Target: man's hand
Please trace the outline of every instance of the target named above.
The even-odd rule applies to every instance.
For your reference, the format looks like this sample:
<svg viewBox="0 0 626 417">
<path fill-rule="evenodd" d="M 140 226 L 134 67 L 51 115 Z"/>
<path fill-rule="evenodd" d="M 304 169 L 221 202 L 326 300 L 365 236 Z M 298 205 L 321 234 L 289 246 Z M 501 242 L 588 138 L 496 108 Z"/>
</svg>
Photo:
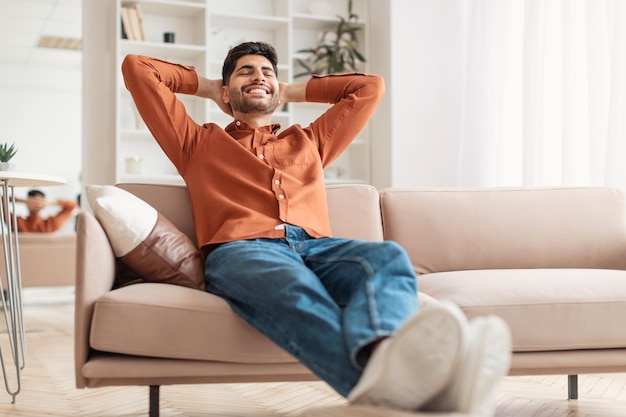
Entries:
<svg viewBox="0 0 626 417">
<path fill-rule="evenodd" d="M 198 88 L 195 94 L 197 96 L 209 99 L 215 102 L 220 109 L 225 113 L 231 116 L 233 115 L 233 111 L 229 104 L 225 103 L 222 99 L 222 93 L 221 93 L 223 82 L 222 84 L 222 80 L 212 80 L 202 77 L 198 76 Z"/>
<path fill-rule="evenodd" d="M 306 101 L 306 86 L 308 81 L 303 82 L 291 83 L 279 82 L 280 95 L 279 96 L 279 106 L 291 102 L 302 102 Z"/>
</svg>

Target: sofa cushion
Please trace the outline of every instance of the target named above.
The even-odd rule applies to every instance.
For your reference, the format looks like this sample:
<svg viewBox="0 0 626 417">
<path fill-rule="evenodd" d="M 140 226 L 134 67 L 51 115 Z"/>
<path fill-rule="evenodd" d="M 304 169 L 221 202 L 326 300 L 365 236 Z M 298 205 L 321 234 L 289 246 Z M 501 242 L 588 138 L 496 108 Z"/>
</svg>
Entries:
<svg viewBox="0 0 626 417">
<path fill-rule="evenodd" d="M 126 191 L 114 186 L 88 185 L 86 189 L 87 198 L 95 216 L 102 225 L 107 234 L 116 257 L 134 273 L 145 281 L 155 281 L 184 286 L 201 290 L 205 289 L 202 257 L 196 245 L 167 219 L 147 203 Z"/>
<path fill-rule="evenodd" d="M 234 312 L 225 300 L 210 293 L 195 291 L 186 288 L 155 283 L 143 283 L 116 289 L 107 293 L 96 301 L 90 331 L 90 347 L 104 352 L 177 359 L 207 360 L 240 363 L 288 363 L 297 362 L 294 358 L 248 324 Z M 440 303 L 427 295 L 420 292 L 418 299 L 421 306 L 427 308 Z"/>
<path fill-rule="evenodd" d="M 513 348 L 516 352 L 618 348 L 626 348 L 626 326 L 622 325 L 626 313 L 626 271 L 593 269 L 511 269 L 507 270 L 480 270 L 433 273 L 419 276 L 419 287 L 421 291 L 439 300 L 450 300 L 458 304 L 469 318 L 493 313 L 503 318 L 512 330 Z"/>
<path fill-rule="evenodd" d="M 145 356 L 247 363 L 275 363 L 296 362 L 295 359 L 253 328 L 232 310 L 225 300 L 207 292 L 194 291 L 188 288 L 154 283 L 142 283 L 116 289 L 103 295 L 95 304 L 90 334 L 90 346 L 95 349 L 108 352 Z"/>
</svg>

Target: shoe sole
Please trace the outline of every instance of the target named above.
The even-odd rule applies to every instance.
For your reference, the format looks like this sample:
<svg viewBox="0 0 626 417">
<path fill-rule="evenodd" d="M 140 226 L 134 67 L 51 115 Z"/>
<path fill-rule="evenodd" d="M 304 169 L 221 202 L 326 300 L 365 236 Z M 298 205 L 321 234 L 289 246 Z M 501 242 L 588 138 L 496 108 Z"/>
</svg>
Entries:
<svg viewBox="0 0 626 417">
<path fill-rule="evenodd" d="M 360 381 L 348 396 L 350 403 L 394 408 L 406 410 L 415 410 L 424 404 L 440 391 L 449 381 L 459 362 L 462 351 L 463 333 L 463 321 L 456 313 L 445 308 L 432 307 L 422 310 L 407 321 L 394 336 L 382 344 L 370 361 Z"/>
</svg>

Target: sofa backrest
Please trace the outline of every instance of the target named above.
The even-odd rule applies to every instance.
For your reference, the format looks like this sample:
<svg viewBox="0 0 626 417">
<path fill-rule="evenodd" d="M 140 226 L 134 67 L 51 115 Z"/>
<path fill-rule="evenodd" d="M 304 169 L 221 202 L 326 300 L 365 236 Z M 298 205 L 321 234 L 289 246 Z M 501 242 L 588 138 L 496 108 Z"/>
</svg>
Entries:
<svg viewBox="0 0 626 417">
<path fill-rule="evenodd" d="M 385 239 L 397 241 L 407 250 L 418 273 L 481 269 L 534 268 L 605 268 L 626 269 L 625 195 L 620 189 L 606 187 L 572 188 L 445 189 L 419 188 L 394 188 L 381 191 L 381 206 Z"/>
<path fill-rule="evenodd" d="M 348 184 L 346 185 L 327 185 L 327 200 L 329 211 L 329 218 L 333 235 L 337 237 L 375 241 L 383 241 L 383 231 L 378 190 L 371 185 L 359 184 Z"/>
<path fill-rule="evenodd" d="M 19 232 L 19 250 L 21 281 L 23 287 L 35 287 L 66 286 L 73 285 L 75 281 L 76 247 L 76 234 L 72 232 L 41 233 L 37 232 Z M 6 265 L 4 255 L 0 259 L 0 272 L 3 285 L 6 290 Z M 3 243 L 0 243 L 0 250 L 4 250 Z"/>
<path fill-rule="evenodd" d="M 378 191 L 370 185 L 358 184 L 354 185 L 327 185 L 327 201 L 329 209 L 329 217 L 333 234 L 338 237 L 368 240 L 382 240 L 383 236 Z M 138 184 L 124 183 L 117 186 L 141 198 L 170 220 L 174 224 L 195 243 L 196 239 L 189 197 L 185 185 Z"/>
<path fill-rule="evenodd" d="M 195 232 L 190 200 L 185 186 L 181 185 L 147 184 L 122 183 L 117 186 L 137 196 L 155 208 L 158 212 L 166 217 L 195 243 L 197 243 Z"/>
</svg>

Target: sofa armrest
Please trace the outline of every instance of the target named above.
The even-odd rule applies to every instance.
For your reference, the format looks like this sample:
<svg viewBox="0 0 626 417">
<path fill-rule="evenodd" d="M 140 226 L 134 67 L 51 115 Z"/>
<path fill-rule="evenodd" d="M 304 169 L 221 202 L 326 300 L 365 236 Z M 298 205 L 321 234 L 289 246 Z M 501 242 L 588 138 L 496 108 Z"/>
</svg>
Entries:
<svg viewBox="0 0 626 417">
<path fill-rule="evenodd" d="M 104 229 L 91 213 L 83 212 L 78 215 L 76 242 L 76 269 L 74 347 L 76 386 L 82 389 L 85 385 L 85 380 L 82 374 L 82 368 L 89 356 L 89 339 L 90 327 L 95 303 L 101 296 L 111 290 L 114 284 L 116 273 L 116 262 L 114 254 Z"/>
</svg>

